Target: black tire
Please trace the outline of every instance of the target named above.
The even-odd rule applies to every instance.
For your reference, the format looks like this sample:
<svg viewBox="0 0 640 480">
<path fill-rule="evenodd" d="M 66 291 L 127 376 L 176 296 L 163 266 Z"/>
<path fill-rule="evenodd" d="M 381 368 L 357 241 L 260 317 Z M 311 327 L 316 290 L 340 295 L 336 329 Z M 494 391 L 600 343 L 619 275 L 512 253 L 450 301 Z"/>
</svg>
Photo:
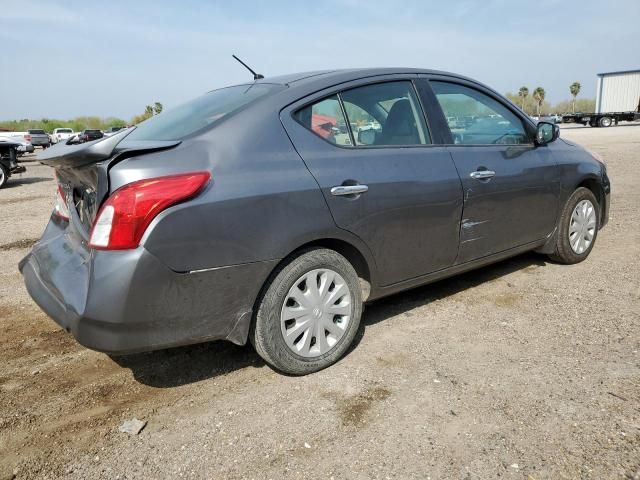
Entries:
<svg viewBox="0 0 640 480">
<path fill-rule="evenodd" d="M 312 373 L 328 367 L 340 359 L 349 348 L 358 330 L 363 307 L 362 300 L 362 293 L 357 273 L 347 259 L 333 250 L 319 248 L 303 251 L 288 263 L 276 270 L 263 290 L 250 332 L 250 339 L 258 354 L 270 365 L 276 369 L 288 374 L 301 375 Z M 297 355 L 286 345 L 281 328 L 281 312 L 289 291 L 296 282 L 305 274 L 313 270 L 322 268 L 331 269 L 343 278 L 351 296 L 351 312 L 350 319 L 343 334 L 332 348 L 324 354 L 310 358 Z"/>
<path fill-rule="evenodd" d="M 598 120 L 598 124 L 599 126 L 604 128 L 609 127 L 612 125 L 612 121 L 611 117 L 604 116 L 606 117 L 602 117 Z"/>
<path fill-rule="evenodd" d="M 580 187 L 571 195 L 566 204 L 558 221 L 555 252 L 548 256 L 554 261 L 564 264 L 575 264 L 583 261 L 587 258 L 596 242 L 598 232 L 600 225 L 600 207 L 595 196 L 592 191 L 584 187 Z M 585 251 L 579 254 L 572 249 L 569 239 L 569 230 L 573 213 L 578 204 L 584 200 L 589 200 L 592 204 L 595 210 L 595 229 L 592 241 Z"/>
<path fill-rule="evenodd" d="M 0 188 L 1 188 L 7 183 L 9 176 L 9 172 L 7 168 L 2 164 L 0 162 Z"/>
</svg>

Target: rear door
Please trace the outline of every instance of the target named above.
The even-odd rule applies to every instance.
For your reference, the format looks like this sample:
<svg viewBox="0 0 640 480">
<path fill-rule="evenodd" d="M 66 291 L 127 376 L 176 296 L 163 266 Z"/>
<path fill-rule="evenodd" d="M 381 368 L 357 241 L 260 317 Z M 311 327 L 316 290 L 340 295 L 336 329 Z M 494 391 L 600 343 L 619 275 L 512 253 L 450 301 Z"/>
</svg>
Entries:
<svg viewBox="0 0 640 480">
<path fill-rule="evenodd" d="M 521 116 L 502 99 L 479 86 L 469 82 L 435 77 L 429 83 L 441 111 L 441 119 L 448 124 L 450 138 L 448 147 L 460 175 L 464 191 L 464 207 L 460 229 L 460 249 L 457 263 L 462 263 L 543 239 L 553 232 L 556 222 L 560 184 L 557 165 L 549 148 L 535 146 L 533 139 L 533 133 Z"/>
<path fill-rule="evenodd" d="M 450 155 L 444 146 L 435 145 L 413 82 L 414 77 L 400 76 L 387 76 L 349 83 L 308 97 L 282 111 L 281 118 L 297 150 L 318 182 L 337 225 L 359 236 L 369 247 L 374 255 L 381 285 L 389 285 L 451 266 L 457 257 L 460 214 L 462 210 L 462 192 L 459 178 Z"/>
</svg>

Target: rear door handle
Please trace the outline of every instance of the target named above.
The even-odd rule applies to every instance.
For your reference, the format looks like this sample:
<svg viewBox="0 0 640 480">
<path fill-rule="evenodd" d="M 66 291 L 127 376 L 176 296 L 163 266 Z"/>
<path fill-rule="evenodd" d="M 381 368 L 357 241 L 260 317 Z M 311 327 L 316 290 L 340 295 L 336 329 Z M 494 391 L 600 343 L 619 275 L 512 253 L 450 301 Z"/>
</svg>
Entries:
<svg viewBox="0 0 640 480">
<path fill-rule="evenodd" d="M 478 180 L 491 178 L 495 176 L 495 171 L 487 170 L 478 170 L 480 171 L 475 171 L 470 173 L 470 177 Z"/>
<path fill-rule="evenodd" d="M 342 185 L 340 186 L 336 186 L 332 187 L 330 191 L 332 195 L 336 196 L 355 195 L 364 193 L 368 191 L 368 185 Z"/>
</svg>

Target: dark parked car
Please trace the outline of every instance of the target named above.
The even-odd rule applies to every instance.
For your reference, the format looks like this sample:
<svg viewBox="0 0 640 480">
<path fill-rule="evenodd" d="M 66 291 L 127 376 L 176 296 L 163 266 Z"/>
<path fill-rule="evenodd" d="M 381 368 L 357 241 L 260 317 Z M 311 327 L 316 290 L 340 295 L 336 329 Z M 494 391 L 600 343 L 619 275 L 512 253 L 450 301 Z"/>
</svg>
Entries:
<svg viewBox="0 0 640 480">
<path fill-rule="evenodd" d="M 23 166 L 18 164 L 17 157 L 18 150 L 22 145 L 19 143 L 4 139 L 0 139 L 0 189 L 5 185 L 12 174 L 24 173 L 27 169 Z"/>
<path fill-rule="evenodd" d="M 104 132 L 104 136 L 110 136 L 125 128 L 127 128 L 123 126 L 114 126 L 116 127 L 111 127 L 105 131 Z"/>
<path fill-rule="evenodd" d="M 103 132 L 101 130 L 93 129 L 85 129 L 79 136 L 79 143 L 83 143 L 103 138 L 104 136 Z"/>
<path fill-rule="evenodd" d="M 275 368 L 294 374 L 310 373 L 334 363 L 347 351 L 359 327 L 363 303 L 535 249 L 566 265 L 582 261 L 591 253 L 598 231 L 608 220 L 610 186 L 605 167 L 590 151 L 558 138 L 559 128 L 546 122 L 535 123 L 501 95 L 480 83 L 454 74 L 414 69 L 363 69 L 291 75 L 216 90 L 139 125 L 92 144 L 59 147 L 41 155 L 39 160 L 55 168 L 59 182 L 57 203 L 43 237 L 19 266 L 30 294 L 43 310 L 85 345 L 99 351 L 128 353 L 223 338 L 240 345 L 250 340 L 260 355 Z M 318 129 L 317 118 L 331 117 L 330 124 L 351 126 L 340 141 Z M 349 114 L 365 111 L 381 128 L 355 132 Z M 473 119 L 451 132 L 446 119 L 453 116 Z"/>
</svg>

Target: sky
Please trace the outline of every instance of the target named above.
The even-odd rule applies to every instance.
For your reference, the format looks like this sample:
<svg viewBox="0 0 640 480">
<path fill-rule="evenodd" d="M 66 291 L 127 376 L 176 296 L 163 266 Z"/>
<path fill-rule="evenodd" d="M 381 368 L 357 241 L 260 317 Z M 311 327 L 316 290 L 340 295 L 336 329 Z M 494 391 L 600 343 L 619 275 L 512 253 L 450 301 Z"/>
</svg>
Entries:
<svg viewBox="0 0 640 480">
<path fill-rule="evenodd" d="M 520 1 L 516 0 L 380 1 L 376 0 L 222 1 L 188 0 L 172 1 L 154 0 L 89 2 L 85 1 L 0 0 L 0 120 L 31 118 L 69 118 L 85 115 L 128 119 L 144 111 L 144 106 L 159 100 L 168 109 L 212 89 L 252 80 L 249 74 L 230 57 L 234 53 L 266 77 L 295 72 L 354 67 L 416 67 L 450 71 L 472 77 L 503 93 L 517 91 L 521 86 L 545 88 L 549 102 L 569 99 L 568 85 L 577 80 L 584 86 L 579 97 L 595 98 L 596 73 L 640 68 L 640 0 L 552 0 Z"/>
</svg>

